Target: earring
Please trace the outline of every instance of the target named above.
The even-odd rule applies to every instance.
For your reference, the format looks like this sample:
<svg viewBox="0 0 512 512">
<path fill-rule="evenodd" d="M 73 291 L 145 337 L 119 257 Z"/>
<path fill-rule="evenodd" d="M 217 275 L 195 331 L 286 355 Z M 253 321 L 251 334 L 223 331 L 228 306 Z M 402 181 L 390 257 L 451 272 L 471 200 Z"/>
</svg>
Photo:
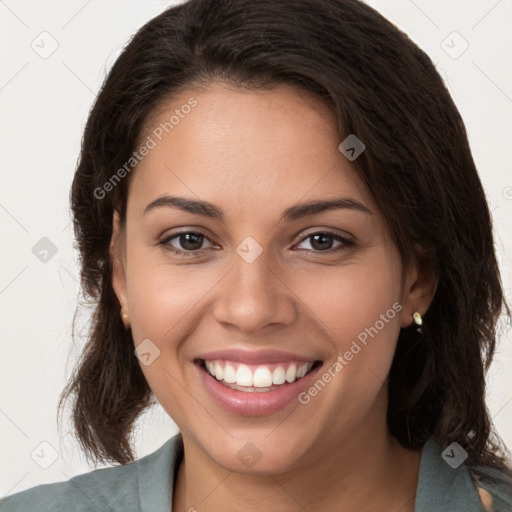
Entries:
<svg viewBox="0 0 512 512">
<path fill-rule="evenodd" d="M 421 334 L 422 332 L 421 326 L 423 322 L 422 319 L 422 318 L 419 312 L 415 312 L 413 315 L 413 318 L 415 323 L 418 327 L 416 329 L 417 332 Z"/>
<path fill-rule="evenodd" d="M 129 315 L 125 312 L 124 307 L 123 305 L 121 308 L 121 316 L 123 324 L 126 330 L 128 330 L 130 327 Z"/>
</svg>

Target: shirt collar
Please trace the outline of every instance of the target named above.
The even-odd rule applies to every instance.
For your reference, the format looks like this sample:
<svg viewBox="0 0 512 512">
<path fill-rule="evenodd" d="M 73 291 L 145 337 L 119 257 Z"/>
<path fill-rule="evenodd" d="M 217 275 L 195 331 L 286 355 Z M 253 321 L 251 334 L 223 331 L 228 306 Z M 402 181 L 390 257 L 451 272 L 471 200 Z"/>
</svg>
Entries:
<svg viewBox="0 0 512 512">
<path fill-rule="evenodd" d="M 455 466 L 457 451 L 460 447 L 445 452 L 434 439 L 430 438 L 425 444 L 422 451 L 414 512 L 450 512 L 454 511 L 475 512 L 485 512 L 473 482 L 468 468 L 464 463 L 452 468 L 447 461 L 452 460 Z M 444 452 L 446 459 L 442 456 Z"/>
<path fill-rule="evenodd" d="M 170 439 L 155 452 L 140 460 L 137 469 L 137 474 L 139 489 L 140 512 L 172 512 L 172 503 L 173 489 L 178 469 L 183 457 L 184 450 L 181 432 L 170 438 Z"/>
</svg>

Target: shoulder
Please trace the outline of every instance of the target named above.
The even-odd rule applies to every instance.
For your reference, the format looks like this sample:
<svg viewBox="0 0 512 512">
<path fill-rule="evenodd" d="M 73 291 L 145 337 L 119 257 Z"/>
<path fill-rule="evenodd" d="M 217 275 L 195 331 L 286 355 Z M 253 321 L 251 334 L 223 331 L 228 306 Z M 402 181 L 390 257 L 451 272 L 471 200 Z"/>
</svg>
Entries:
<svg viewBox="0 0 512 512">
<path fill-rule="evenodd" d="M 76 476 L 66 481 L 39 485 L 6 497 L 0 501 L 0 512 L 60 512 L 69 511 L 72 503 L 72 510 L 77 512 L 103 510 L 133 510 L 133 502 L 138 503 L 136 494 L 137 488 L 137 474 L 135 473 L 138 461 L 127 465 L 100 469 Z"/>
<path fill-rule="evenodd" d="M 512 472 L 505 468 L 469 465 L 463 460 L 457 459 L 457 447 L 451 445 L 447 447 L 432 437 L 424 445 L 421 459 L 415 509 L 419 512 L 451 512 L 455 510 L 497 512 L 512 512 Z"/>
<path fill-rule="evenodd" d="M 159 488 L 168 477 L 168 473 L 174 460 L 172 455 L 175 451 L 177 438 L 173 437 L 154 452 L 134 462 L 125 465 L 99 469 L 80 475 L 75 476 L 66 481 L 39 485 L 0 499 L 0 512 L 71 512 L 100 512 L 107 511 L 137 512 L 141 511 L 140 500 L 141 484 L 145 493 L 156 493 L 155 486 Z"/>
</svg>

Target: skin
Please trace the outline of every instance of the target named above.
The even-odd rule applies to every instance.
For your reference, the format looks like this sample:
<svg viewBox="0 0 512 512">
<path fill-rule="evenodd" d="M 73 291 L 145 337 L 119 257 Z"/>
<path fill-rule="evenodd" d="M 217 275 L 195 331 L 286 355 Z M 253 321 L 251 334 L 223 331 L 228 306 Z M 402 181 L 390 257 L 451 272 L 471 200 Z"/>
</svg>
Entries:
<svg viewBox="0 0 512 512">
<path fill-rule="evenodd" d="M 156 398 L 183 433 L 185 453 L 174 490 L 173 511 L 299 511 L 413 511 L 421 452 L 404 449 L 389 433 L 386 426 L 387 378 L 401 327 L 411 326 L 413 312 L 425 313 L 435 293 L 436 279 L 413 267 L 405 269 L 380 210 L 345 156 L 338 149 L 340 141 L 335 117 L 328 104 L 310 93 L 287 86 L 257 92 L 214 83 L 205 88 L 183 91 L 152 122 L 152 128 L 165 120 L 192 96 L 199 103 L 141 162 L 130 180 L 126 229 L 122 229 L 116 212 L 110 253 L 114 263 L 113 286 L 129 317 L 135 346 L 149 338 L 161 352 L 149 366 L 140 365 Z M 203 352 L 231 347 L 253 350 L 273 348 L 300 353 L 322 360 L 326 368 L 347 351 L 359 334 L 378 320 L 396 302 L 403 307 L 307 406 L 296 402 L 274 414 L 246 418 L 224 411 L 213 402 L 197 376 L 193 360 Z M 278 222 L 283 210 L 297 203 L 341 196 L 355 199 L 371 210 L 371 214 L 349 209 L 332 210 L 289 222 Z M 157 208 L 144 215 L 144 207 L 163 193 L 210 201 L 225 212 L 225 222 L 167 207 Z M 203 233 L 207 237 L 194 242 L 202 255 L 179 257 L 157 243 L 182 228 Z M 331 238 L 331 246 L 323 247 L 307 236 L 326 229 L 356 242 L 333 254 L 341 243 Z M 235 250 L 248 235 L 254 238 L 264 250 L 254 262 L 248 264 Z M 236 454 L 249 441 L 263 454 L 251 469 L 243 465 Z M 166 244 L 182 251 L 191 250 L 178 236 Z"/>
</svg>

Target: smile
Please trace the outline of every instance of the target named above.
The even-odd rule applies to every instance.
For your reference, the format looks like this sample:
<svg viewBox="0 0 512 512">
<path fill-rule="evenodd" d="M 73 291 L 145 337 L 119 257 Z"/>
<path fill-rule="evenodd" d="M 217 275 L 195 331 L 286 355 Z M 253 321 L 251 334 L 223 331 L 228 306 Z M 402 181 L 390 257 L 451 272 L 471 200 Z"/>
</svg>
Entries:
<svg viewBox="0 0 512 512">
<path fill-rule="evenodd" d="M 293 405 L 301 407 L 298 397 L 303 391 L 312 385 L 323 363 L 319 360 L 296 359 L 286 361 L 278 358 L 276 352 L 270 357 L 265 357 L 261 354 L 254 358 L 252 354 L 246 357 L 238 352 L 238 358 L 243 361 L 235 361 L 232 352 L 232 357 L 225 353 L 223 357 L 219 354 L 205 358 L 198 358 L 193 361 L 201 386 L 206 393 L 207 399 L 211 401 L 226 412 L 240 416 L 261 416 L 270 415 Z"/>
<path fill-rule="evenodd" d="M 268 392 L 288 383 L 292 383 L 302 378 L 311 371 L 315 363 L 314 361 L 304 363 L 290 362 L 283 362 L 254 365 L 244 364 L 239 362 L 224 360 L 202 360 L 203 367 L 210 375 L 218 380 L 222 384 L 233 389 L 248 392 Z"/>
</svg>

